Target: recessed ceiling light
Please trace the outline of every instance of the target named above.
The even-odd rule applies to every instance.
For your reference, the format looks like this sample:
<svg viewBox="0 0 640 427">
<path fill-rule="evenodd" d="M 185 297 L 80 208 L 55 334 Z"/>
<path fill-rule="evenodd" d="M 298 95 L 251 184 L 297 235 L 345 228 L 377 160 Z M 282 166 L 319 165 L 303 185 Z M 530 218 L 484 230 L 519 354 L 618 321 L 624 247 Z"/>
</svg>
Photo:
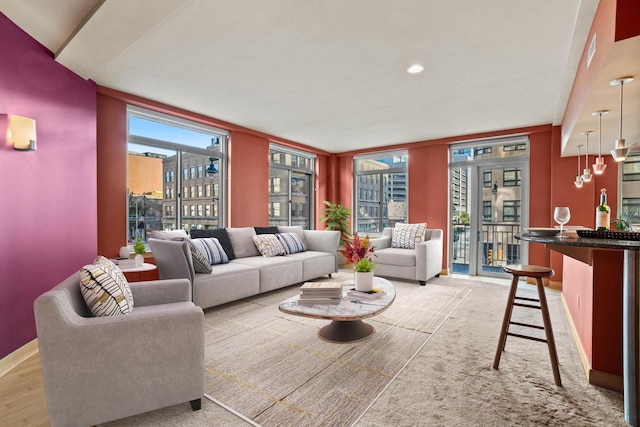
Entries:
<svg viewBox="0 0 640 427">
<path fill-rule="evenodd" d="M 407 72 L 411 74 L 416 74 L 422 72 L 424 68 L 423 66 L 418 64 L 414 64 L 407 69 Z"/>
</svg>

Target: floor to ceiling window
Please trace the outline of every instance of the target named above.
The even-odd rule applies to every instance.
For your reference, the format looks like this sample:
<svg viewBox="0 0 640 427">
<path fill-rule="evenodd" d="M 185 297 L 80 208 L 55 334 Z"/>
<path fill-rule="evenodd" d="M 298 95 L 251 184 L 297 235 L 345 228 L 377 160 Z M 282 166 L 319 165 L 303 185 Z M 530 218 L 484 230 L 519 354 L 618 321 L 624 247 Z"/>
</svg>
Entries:
<svg viewBox="0 0 640 427">
<path fill-rule="evenodd" d="M 284 225 L 298 225 L 305 229 L 310 229 L 314 221 L 312 214 L 314 210 L 313 204 L 314 180 L 315 155 L 281 146 L 271 143 L 270 148 L 269 206 L 269 225 L 273 226 Z"/>
<path fill-rule="evenodd" d="M 127 179 L 128 194 L 127 225 L 127 240 L 132 243 L 139 237 L 145 241 L 152 230 L 198 229 L 225 227 L 224 191 L 225 185 L 227 132 L 216 128 L 129 105 L 128 110 Z"/>
<path fill-rule="evenodd" d="M 353 216 L 355 220 L 355 232 L 366 233 L 381 233 L 384 227 L 393 227 L 396 222 L 407 222 L 407 203 L 408 199 L 407 182 L 407 163 L 408 155 L 406 151 L 376 153 L 354 157 L 355 180 L 354 185 L 354 205 Z"/>
</svg>

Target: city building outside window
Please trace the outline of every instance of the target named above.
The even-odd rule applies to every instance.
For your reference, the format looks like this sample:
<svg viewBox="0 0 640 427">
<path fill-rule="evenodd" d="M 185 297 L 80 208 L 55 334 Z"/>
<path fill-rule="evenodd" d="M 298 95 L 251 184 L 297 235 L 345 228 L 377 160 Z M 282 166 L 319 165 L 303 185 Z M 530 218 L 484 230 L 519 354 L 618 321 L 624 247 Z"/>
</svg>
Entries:
<svg viewBox="0 0 640 427">
<path fill-rule="evenodd" d="M 219 216 L 217 212 L 225 212 L 218 206 L 226 203 L 225 194 L 212 197 L 210 189 L 215 185 L 225 189 L 226 164 L 226 148 L 229 135 L 227 131 L 176 117 L 133 106 L 128 106 L 128 174 L 127 178 L 129 202 L 128 206 L 127 237 L 130 243 L 140 236 L 145 242 L 150 231 L 183 229 L 188 232 L 192 228 L 217 228 L 225 226 L 225 218 Z M 209 176 L 206 171 L 213 157 L 219 172 Z"/>
</svg>

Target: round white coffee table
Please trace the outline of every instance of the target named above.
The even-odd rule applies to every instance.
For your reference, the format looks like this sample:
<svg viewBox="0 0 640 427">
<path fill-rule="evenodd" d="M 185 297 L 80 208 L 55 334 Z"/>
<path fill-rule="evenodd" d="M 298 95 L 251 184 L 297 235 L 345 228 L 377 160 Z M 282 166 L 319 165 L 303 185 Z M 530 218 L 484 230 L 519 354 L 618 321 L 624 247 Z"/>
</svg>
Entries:
<svg viewBox="0 0 640 427">
<path fill-rule="evenodd" d="M 353 281 L 344 281 L 342 288 L 342 297 L 338 304 L 328 304 L 308 305 L 298 304 L 299 294 L 282 302 L 279 306 L 279 310 L 285 313 L 305 317 L 331 320 L 331 323 L 318 330 L 318 336 L 325 341 L 340 343 L 354 342 L 366 339 L 376 331 L 373 326 L 361 320 L 374 316 L 387 309 L 394 300 L 396 295 L 395 289 L 391 282 L 383 278 L 374 277 L 374 287 L 384 290 L 386 295 L 374 300 L 361 300 L 347 296 L 346 292 L 354 286 Z"/>
</svg>

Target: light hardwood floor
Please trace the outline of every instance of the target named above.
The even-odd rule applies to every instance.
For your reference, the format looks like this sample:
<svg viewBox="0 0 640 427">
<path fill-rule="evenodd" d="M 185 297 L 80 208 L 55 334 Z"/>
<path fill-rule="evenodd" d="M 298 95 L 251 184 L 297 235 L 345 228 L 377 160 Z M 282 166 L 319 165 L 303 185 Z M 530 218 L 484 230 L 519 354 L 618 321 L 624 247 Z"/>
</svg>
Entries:
<svg viewBox="0 0 640 427">
<path fill-rule="evenodd" d="M 44 390 L 37 340 L 34 340 L 0 360 L 0 426 L 4 427 L 23 426 L 49 426 L 49 421 Z"/>
</svg>

